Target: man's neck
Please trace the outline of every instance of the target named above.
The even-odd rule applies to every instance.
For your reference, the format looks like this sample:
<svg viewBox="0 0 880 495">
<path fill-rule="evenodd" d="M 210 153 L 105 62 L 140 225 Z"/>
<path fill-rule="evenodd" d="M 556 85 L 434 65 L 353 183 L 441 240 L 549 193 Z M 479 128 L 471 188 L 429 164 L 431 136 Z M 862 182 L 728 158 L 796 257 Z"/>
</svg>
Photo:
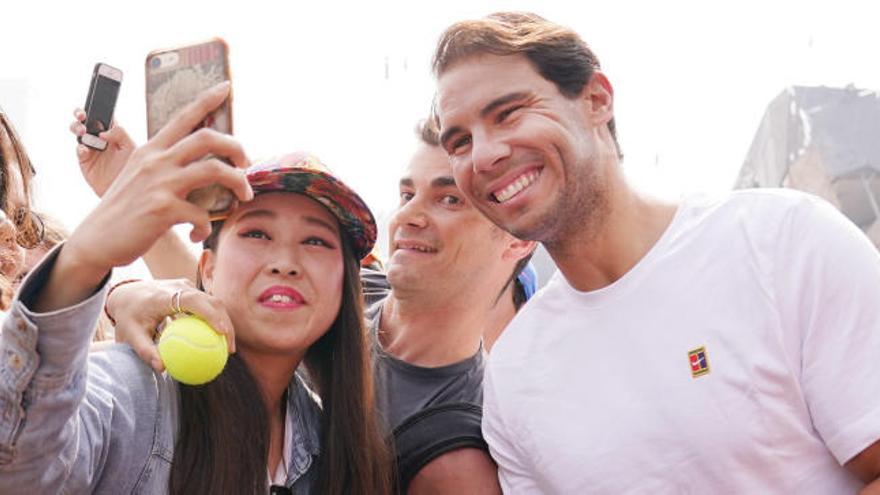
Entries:
<svg viewBox="0 0 880 495">
<path fill-rule="evenodd" d="M 671 223 L 678 205 L 644 195 L 632 189 L 622 180 L 610 191 L 609 208 L 605 215 L 588 228 L 574 230 L 563 238 L 551 243 L 545 243 L 548 252 L 571 286 L 580 291 L 592 291 L 610 285 L 625 275 L 644 257 L 659 240 Z"/>
<path fill-rule="evenodd" d="M 475 297 L 474 291 L 458 293 L 453 297 L 438 297 L 426 294 L 407 294 L 401 298 L 393 289 L 383 305 L 379 331 L 379 341 L 385 351 L 398 359 L 414 365 L 426 367 L 439 367 L 462 361 L 474 355 L 480 348 L 482 331 L 486 323 L 490 304 L 481 302 L 486 297 Z"/>
<path fill-rule="evenodd" d="M 490 353 L 496 342 L 515 315 L 517 311 L 513 304 L 513 298 L 514 284 L 512 281 L 499 298 L 498 302 L 489 314 L 482 334 L 483 338 L 483 346 L 486 352 Z"/>
</svg>

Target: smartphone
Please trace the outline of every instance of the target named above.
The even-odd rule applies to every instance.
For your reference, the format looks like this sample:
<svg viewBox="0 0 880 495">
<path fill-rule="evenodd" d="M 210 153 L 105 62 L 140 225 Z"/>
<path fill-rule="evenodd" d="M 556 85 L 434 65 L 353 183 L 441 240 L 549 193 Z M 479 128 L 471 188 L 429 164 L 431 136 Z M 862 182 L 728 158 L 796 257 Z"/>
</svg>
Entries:
<svg viewBox="0 0 880 495">
<path fill-rule="evenodd" d="M 79 138 L 79 142 L 94 149 L 101 150 L 106 149 L 107 142 L 97 136 L 101 133 L 109 129 L 111 124 L 116 103 L 122 79 L 122 71 L 104 63 L 97 63 L 94 68 L 84 108 L 86 115 L 86 133 Z"/>
<path fill-rule="evenodd" d="M 149 53 L 145 61 L 147 121 L 148 137 L 152 138 L 180 109 L 195 99 L 199 93 L 223 81 L 230 80 L 228 57 L 228 47 L 224 40 L 217 38 L 205 42 L 168 49 L 156 50 Z M 225 187 L 216 184 L 192 191 L 186 199 L 207 210 L 213 219 L 221 217 L 237 204 L 235 195 Z M 227 134 L 233 133 L 231 92 L 230 97 L 192 131 L 205 126 Z"/>
</svg>

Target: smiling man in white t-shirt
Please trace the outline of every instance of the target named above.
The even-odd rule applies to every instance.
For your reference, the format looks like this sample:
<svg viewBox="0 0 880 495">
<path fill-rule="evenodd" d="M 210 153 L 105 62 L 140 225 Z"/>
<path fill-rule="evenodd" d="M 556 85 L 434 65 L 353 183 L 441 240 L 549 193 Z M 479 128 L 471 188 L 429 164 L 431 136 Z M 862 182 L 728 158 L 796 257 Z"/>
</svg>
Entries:
<svg viewBox="0 0 880 495">
<path fill-rule="evenodd" d="M 721 199 L 690 198 L 678 204 L 665 203 L 633 189 L 624 179 L 613 117 L 613 89 L 593 53 L 575 32 L 530 14 L 495 14 L 484 19 L 453 24 L 442 36 L 433 61 L 438 80 L 437 108 L 442 145 L 450 157 L 455 179 L 464 196 L 494 223 L 517 236 L 543 242 L 561 271 L 522 311 L 497 343 L 486 370 L 483 430 L 499 469 L 502 486 L 509 493 L 849 493 L 880 487 L 880 287 L 880 256 L 858 229 L 821 200 L 792 191 L 742 191 Z M 685 93 L 670 96 L 670 109 L 685 99 Z"/>
</svg>

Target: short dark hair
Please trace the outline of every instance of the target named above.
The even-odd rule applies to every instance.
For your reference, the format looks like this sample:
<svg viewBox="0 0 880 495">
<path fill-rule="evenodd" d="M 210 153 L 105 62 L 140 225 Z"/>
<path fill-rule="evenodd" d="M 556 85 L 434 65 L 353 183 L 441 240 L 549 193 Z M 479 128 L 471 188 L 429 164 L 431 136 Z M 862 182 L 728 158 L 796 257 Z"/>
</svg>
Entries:
<svg viewBox="0 0 880 495">
<path fill-rule="evenodd" d="M 440 146 L 439 129 L 436 122 L 436 119 L 432 118 L 428 118 L 420 121 L 417 123 L 415 131 L 417 135 L 423 143 L 429 146 Z"/>
<path fill-rule="evenodd" d="M 523 54 L 545 79 L 553 83 L 561 94 L 569 98 L 577 97 L 596 71 L 601 69 L 598 58 L 581 37 L 571 29 L 551 22 L 533 13 L 515 12 L 502 12 L 492 14 L 482 19 L 461 21 L 452 25 L 442 34 L 433 57 L 432 66 L 435 76 L 439 76 L 454 63 L 474 55 L 489 54 L 500 56 Z M 613 117 L 607 124 L 619 156 L 623 158 L 617 137 L 615 121 Z"/>
</svg>

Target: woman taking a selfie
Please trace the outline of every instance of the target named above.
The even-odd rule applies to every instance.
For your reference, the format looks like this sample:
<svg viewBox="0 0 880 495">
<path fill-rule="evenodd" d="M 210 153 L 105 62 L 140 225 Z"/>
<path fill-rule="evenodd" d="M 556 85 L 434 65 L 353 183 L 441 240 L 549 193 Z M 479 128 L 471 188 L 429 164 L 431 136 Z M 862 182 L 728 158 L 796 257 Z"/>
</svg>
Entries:
<svg viewBox="0 0 880 495">
<path fill-rule="evenodd" d="M 246 174 L 217 160 L 193 161 L 208 154 L 227 157 L 240 168 L 248 165 L 242 149 L 232 138 L 207 129 L 189 135 L 189 131 L 228 96 L 228 85 L 220 85 L 206 92 L 134 154 L 98 206 L 61 247 L 50 253 L 25 282 L 6 322 L 0 344 L 6 358 L 0 364 L 0 493 L 49 490 L 70 493 L 268 493 L 270 484 L 274 493 L 389 493 L 390 471 L 388 455 L 374 417 L 368 356 L 362 319 L 358 261 L 375 243 L 375 220 L 360 198 L 307 155 L 291 155 L 250 168 Z M 206 240 L 198 271 L 205 290 L 228 309 L 231 328 L 217 328 L 222 333 L 235 332 L 237 349 L 218 378 L 206 385 L 190 387 L 153 372 L 126 345 L 88 355 L 89 333 L 101 310 L 111 269 L 139 258 L 162 233 L 176 223 L 192 223 L 191 240 Z M 222 220 L 211 223 L 206 212 L 185 201 L 187 192 L 213 182 L 230 188 L 242 202 Z M 316 390 L 313 394 L 295 372 L 302 362 Z M 168 301 L 172 305 L 186 309 L 185 301 Z"/>
</svg>

